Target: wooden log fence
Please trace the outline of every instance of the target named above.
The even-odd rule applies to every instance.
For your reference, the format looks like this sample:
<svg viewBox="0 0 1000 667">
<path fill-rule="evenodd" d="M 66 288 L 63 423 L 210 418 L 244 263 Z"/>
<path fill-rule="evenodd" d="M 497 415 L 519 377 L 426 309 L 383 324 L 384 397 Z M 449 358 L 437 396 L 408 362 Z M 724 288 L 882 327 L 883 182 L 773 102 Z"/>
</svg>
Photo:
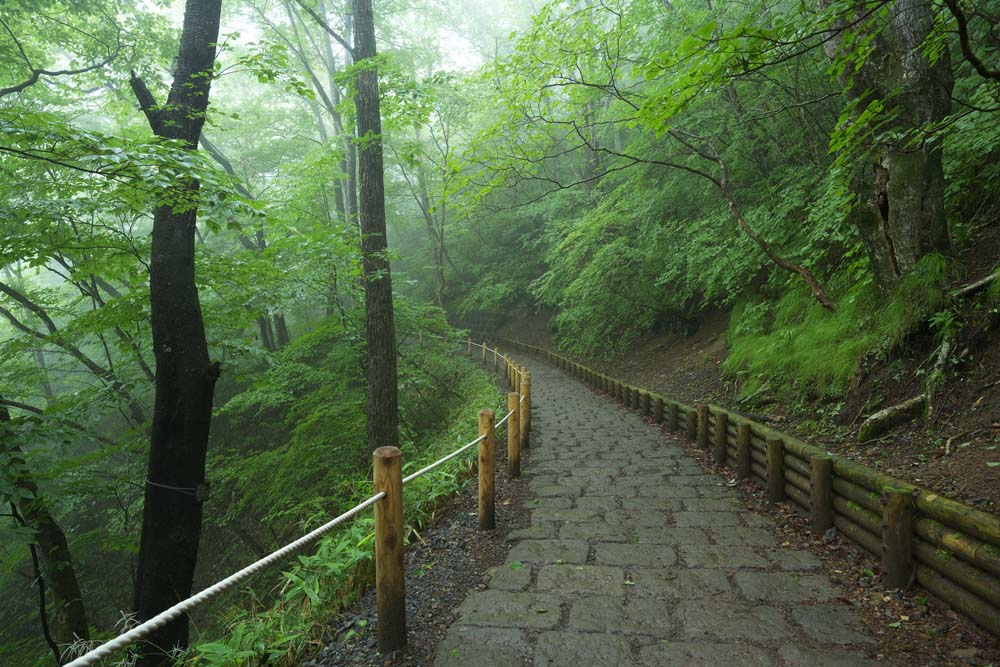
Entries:
<svg viewBox="0 0 1000 667">
<path fill-rule="evenodd" d="M 513 341 L 503 341 L 517 351 L 537 355 L 626 406 L 635 409 L 674 432 L 683 432 L 688 440 L 712 452 L 716 460 L 735 469 L 737 479 L 753 479 L 765 487 L 770 502 L 790 502 L 809 515 L 813 531 L 821 535 L 833 528 L 881 561 L 881 573 L 885 587 L 906 587 L 914 581 L 995 635 L 1000 636 L 1000 516 L 967 505 L 834 454 L 719 406 L 703 404 L 692 407 L 651 391 L 637 388 L 545 349 Z"/>
</svg>

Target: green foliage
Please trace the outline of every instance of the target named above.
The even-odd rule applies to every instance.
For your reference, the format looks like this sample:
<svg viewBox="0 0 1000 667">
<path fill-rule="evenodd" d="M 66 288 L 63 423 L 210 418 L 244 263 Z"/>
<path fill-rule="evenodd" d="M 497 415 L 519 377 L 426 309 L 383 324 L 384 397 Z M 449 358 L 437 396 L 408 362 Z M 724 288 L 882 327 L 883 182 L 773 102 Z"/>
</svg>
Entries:
<svg viewBox="0 0 1000 667">
<path fill-rule="evenodd" d="M 724 372 L 739 380 L 742 394 L 750 395 L 767 382 L 777 395 L 794 394 L 797 398 L 828 399 L 840 395 L 847 389 L 867 355 L 886 356 L 922 325 L 947 298 L 946 288 L 951 275 L 951 263 L 943 256 L 932 254 L 925 257 L 889 297 L 883 300 L 869 279 L 853 282 L 849 267 L 829 282 L 832 297 L 839 307 L 833 313 L 818 306 L 803 289 L 790 289 L 774 304 L 761 299 L 741 301 L 732 312 L 729 338 L 730 354 L 724 365 Z"/>
</svg>

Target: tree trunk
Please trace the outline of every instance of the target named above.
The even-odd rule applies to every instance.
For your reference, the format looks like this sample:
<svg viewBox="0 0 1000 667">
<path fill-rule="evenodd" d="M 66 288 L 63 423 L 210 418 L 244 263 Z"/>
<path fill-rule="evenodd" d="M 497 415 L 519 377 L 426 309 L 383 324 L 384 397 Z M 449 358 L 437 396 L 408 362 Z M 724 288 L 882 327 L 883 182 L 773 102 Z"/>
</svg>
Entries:
<svg viewBox="0 0 1000 667">
<path fill-rule="evenodd" d="M 276 342 L 278 349 L 283 348 L 288 345 L 290 341 L 290 337 L 285 317 L 283 313 L 276 313 L 274 316 L 274 323 L 276 334 Z"/>
<path fill-rule="evenodd" d="M 269 352 L 273 352 L 275 348 L 271 331 L 269 316 L 265 314 L 257 318 L 257 323 L 261 344 L 264 349 Z"/>
<path fill-rule="evenodd" d="M 881 129 L 899 138 L 865 146 L 867 159 L 858 166 L 849 186 L 857 201 L 850 220 L 858 229 L 878 285 L 884 291 L 890 290 L 928 253 L 946 251 L 949 247 L 944 204 L 944 181 L 940 140 L 924 136 L 919 129 L 940 121 L 950 113 L 953 81 L 947 51 L 932 65 L 922 53 L 922 44 L 934 27 L 933 6 L 921 0 L 894 0 L 884 21 L 880 16 L 872 52 L 847 84 L 849 94 L 856 99 L 883 100 L 887 109 L 897 110 L 890 126 Z M 828 48 L 828 54 L 835 57 L 843 45 L 833 41 Z M 856 19 L 871 9 L 859 5 L 855 11 Z"/>
<path fill-rule="evenodd" d="M 134 605 L 140 620 L 147 619 L 191 594 L 202 525 L 202 503 L 206 496 L 205 463 L 215 383 L 219 374 L 219 365 L 210 361 L 195 276 L 196 207 L 192 202 L 180 209 L 164 203 L 154 209 L 150 270 L 150 293 L 153 344 L 156 361 L 156 389 Z M 221 13 L 221 0 L 187 0 L 174 80 L 165 106 L 159 107 L 141 79 L 133 75 L 132 86 L 156 136 L 184 141 L 190 151 L 197 148 L 207 109 Z M 188 618 L 183 617 L 154 631 L 140 648 L 139 667 L 170 665 L 169 650 L 188 645 Z M 194 196 L 198 189 L 198 182 L 175 183 L 171 196 Z"/>
<path fill-rule="evenodd" d="M 367 434 L 369 451 L 385 446 L 398 446 L 397 379 L 395 338 L 390 267 L 387 255 L 383 169 L 383 154 L 377 69 L 368 60 L 376 56 L 375 31 L 371 0 L 358 0 L 354 4 L 354 25 L 355 35 L 354 62 L 359 65 L 356 81 L 356 101 L 359 150 L 358 157 L 360 188 L 359 208 L 365 299 L 365 324 L 367 344 Z"/>
<path fill-rule="evenodd" d="M 65 535 L 39 494 L 38 487 L 27 468 L 21 448 L 7 446 L 0 425 L 0 451 L 10 456 L 20 470 L 14 482 L 15 486 L 28 491 L 32 497 L 16 501 L 16 509 L 24 523 L 35 531 L 34 536 L 45 577 L 45 583 L 51 596 L 53 616 L 49 621 L 49 627 L 57 644 L 64 647 L 79 638 L 89 639 L 89 627 L 82 595 Z M 9 411 L 0 405 L 0 424 L 10 421 Z"/>
</svg>

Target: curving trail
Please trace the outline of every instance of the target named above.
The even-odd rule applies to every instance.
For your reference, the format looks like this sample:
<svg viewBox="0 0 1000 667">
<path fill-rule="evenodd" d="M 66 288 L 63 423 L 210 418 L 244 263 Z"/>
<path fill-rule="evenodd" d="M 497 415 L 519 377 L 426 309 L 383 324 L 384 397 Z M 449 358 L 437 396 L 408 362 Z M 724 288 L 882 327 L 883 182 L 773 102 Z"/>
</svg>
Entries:
<svg viewBox="0 0 1000 667">
<path fill-rule="evenodd" d="M 865 659 L 871 639 L 863 634 L 851 606 L 838 601 L 836 590 L 809 552 L 780 548 L 769 530 L 771 519 L 738 507 L 733 493 L 716 474 L 707 474 L 671 438 L 616 403 L 595 394 L 573 378 L 535 358 L 528 364 L 532 370 L 533 415 L 532 442 L 521 463 L 530 490 L 531 526 L 506 536 L 513 544 L 505 565 L 495 570 L 486 590 L 471 592 L 459 609 L 459 617 L 437 649 L 435 667 L 534 665 L 538 667 L 716 667 L 859 667 L 886 663 Z"/>
</svg>

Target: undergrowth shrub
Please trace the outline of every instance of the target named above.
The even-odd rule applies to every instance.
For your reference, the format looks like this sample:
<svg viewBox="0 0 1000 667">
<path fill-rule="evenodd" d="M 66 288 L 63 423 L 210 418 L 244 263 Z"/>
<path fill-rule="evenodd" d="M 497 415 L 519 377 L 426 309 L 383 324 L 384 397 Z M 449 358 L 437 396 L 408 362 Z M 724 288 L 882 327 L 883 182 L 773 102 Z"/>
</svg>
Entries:
<svg viewBox="0 0 1000 667">
<path fill-rule="evenodd" d="M 222 409 L 230 422 L 265 415 L 275 424 L 255 423 L 256 434 L 245 450 L 233 445 L 214 462 L 217 478 L 233 498 L 244 498 L 225 517 L 222 528 L 258 515 L 282 540 L 268 545 L 268 549 L 312 529 L 369 497 L 372 491 L 364 428 L 364 392 L 351 348 L 338 324 L 331 324 L 296 342 L 261 380 Z M 295 665 L 336 613 L 353 602 L 373 579 L 372 553 L 373 515 L 369 509 L 323 538 L 314 552 L 298 556 L 279 573 L 262 574 L 247 590 L 215 606 L 224 610 L 202 630 L 203 641 L 195 641 L 183 662 L 201 667 Z M 462 355 L 457 346 L 425 337 L 427 345 L 405 344 L 400 346 L 401 447 L 404 459 L 404 477 L 476 437 L 478 411 L 488 407 L 501 414 L 503 395 L 490 375 Z M 408 484 L 403 498 L 407 532 L 421 527 L 446 498 L 457 492 L 468 478 L 472 452 Z M 403 322 L 400 331 L 412 330 Z M 440 331 L 435 326 L 421 331 Z"/>
</svg>

